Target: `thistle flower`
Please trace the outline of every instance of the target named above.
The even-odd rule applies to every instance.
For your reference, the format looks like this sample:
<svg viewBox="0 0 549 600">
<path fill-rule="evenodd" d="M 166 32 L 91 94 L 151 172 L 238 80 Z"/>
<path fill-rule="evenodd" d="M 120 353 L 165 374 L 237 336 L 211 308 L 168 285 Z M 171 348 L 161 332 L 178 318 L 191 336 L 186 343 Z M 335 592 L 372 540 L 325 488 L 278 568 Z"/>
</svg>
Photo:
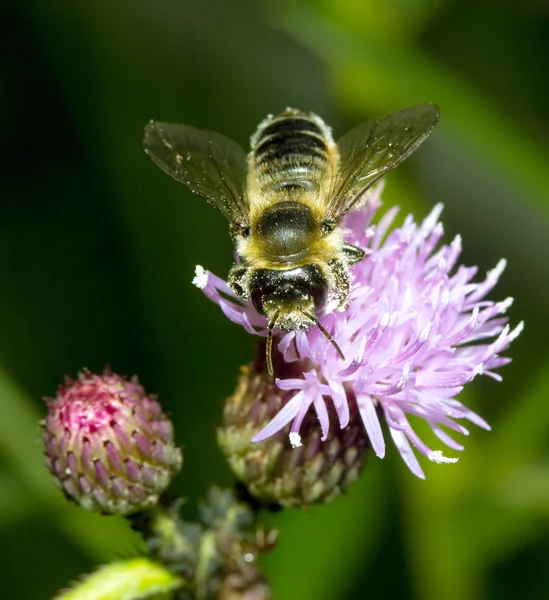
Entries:
<svg viewBox="0 0 549 600">
<path fill-rule="evenodd" d="M 47 398 L 48 414 L 42 423 L 46 464 L 57 486 L 71 499 L 87 510 L 111 514 L 129 514 L 155 505 L 172 478 L 181 469 L 182 457 L 180 449 L 174 446 L 172 424 L 154 397 L 148 396 L 135 377 L 129 381 L 107 370 L 103 375 L 96 375 L 86 371 L 79 373 L 77 380 L 66 379 L 65 385 L 59 387 L 56 398 Z"/>
<path fill-rule="evenodd" d="M 327 440 L 334 420 L 340 429 L 346 428 L 358 412 L 372 449 L 379 458 L 385 457 L 385 442 L 381 421 L 385 420 L 392 438 L 406 464 L 416 476 L 425 477 L 412 446 L 436 463 L 451 463 L 457 460 L 429 447 L 418 437 L 408 419 L 408 415 L 423 418 L 439 439 L 452 450 L 462 450 L 463 446 L 452 438 L 444 428 L 466 435 L 468 431 L 458 420 L 467 420 L 484 429 L 491 429 L 484 419 L 455 399 L 465 385 L 481 373 L 501 380 L 494 371 L 511 360 L 500 355 L 522 331 L 522 322 L 511 331 L 504 314 L 513 301 L 510 297 L 498 303 L 484 299 L 497 282 L 505 266 L 504 259 L 480 282 L 474 283 L 477 267 L 456 266 L 461 250 L 461 239 L 458 235 L 449 245 L 440 245 L 444 229 L 439 221 L 442 205 L 437 205 L 420 225 L 409 215 L 402 225 L 391 230 L 399 208 L 392 208 L 374 225 L 372 221 L 380 206 L 381 186 L 370 192 L 362 208 L 349 214 L 344 221 L 346 241 L 365 249 L 366 257 L 352 268 L 354 280 L 348 309 L 342 313 L 325 312 L 319 321 L 337 342 L 346 358 L 343 362 L 328 339 L 315 326 L 306 331 L 276 332 L 274 348 L 287 365 L 298 363 L 298 375 L 285 377 L 285 369 L 278 369 L 276 383 L 286 402 L 267 424 L 254 434 L 252 442 L 260 443 L 282 430 L 286 431 L 293 447 L 301 446 L 301 425 L 311 410 L 316 412 L 323 441 Z M 227 317 L 253 334 L 265 337 L 267 323 L 248 302 L 235 296 L 225 281 L 197 266 L 195 282 L 211 300 L 218 304 Z"/>
</svg>

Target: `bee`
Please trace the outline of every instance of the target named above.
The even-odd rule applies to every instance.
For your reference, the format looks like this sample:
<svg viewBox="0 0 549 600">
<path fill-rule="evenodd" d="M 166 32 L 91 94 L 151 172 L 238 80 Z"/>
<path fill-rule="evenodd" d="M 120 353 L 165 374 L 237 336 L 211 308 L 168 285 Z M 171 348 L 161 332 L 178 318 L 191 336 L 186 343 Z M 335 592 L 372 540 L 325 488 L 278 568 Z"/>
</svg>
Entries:
<svg viewBox="0 0 549 600">
<path fill-rule="evenodd" d="M 343 354 L 336 341 L 318 319 L 328 305 L 338 311 L 344 311 L 348 305 L 351 282 L 350 268 L 364 257 L 364 250 L 345 242 L 340 224 L 348 211 L 357 206 L 366 191 L 388 172 L 409 157 L 428 136 L 438 121 L 440 109 L 434 104 L 428 103 L 404 109 L 379 119 L 358 125 L 335 143 L 330 128 L 316 115 L 289 108 L 276 116 L 268 115 L 251 138 L 251 150 L 247 156 L 237 143 L 217 133 L 199 130 L 187 125 L 151 121 L 145 128 L 144 145 L 146 152 L 162 170 L 213 205 L 228 220 L 238 259 L 229 271 L 228 283 L 238 297 L 251 301 L 256 310 L 267 319 L 266 361 L 268 373 L 273 375 L 272 356 L 273 329 L 278 328 L 288 331 L 303 330 L 315 325 L 330 342 L 343 360 Z"/>
</svg>

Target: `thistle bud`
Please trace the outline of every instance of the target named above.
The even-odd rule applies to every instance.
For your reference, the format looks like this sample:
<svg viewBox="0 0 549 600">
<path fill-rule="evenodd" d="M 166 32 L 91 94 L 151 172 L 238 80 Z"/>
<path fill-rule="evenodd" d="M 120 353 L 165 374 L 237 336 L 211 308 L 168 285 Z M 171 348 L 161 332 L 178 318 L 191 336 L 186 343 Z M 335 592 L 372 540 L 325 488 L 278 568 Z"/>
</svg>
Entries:
<svg viewBox="0 0 549 600">
<path fill-rule="evenodd" d="M 236 476 L 254 498 L 267 505 L 301 506 L 327 502 L 338 496 L 357 479 L 365 463 L 369 442 L 357 411 L 353 411 L 347 426 L 343 429 L 339 428 L 326 438 L 319 426 L 317 417 L 311 410 L 305 415 L 298 435 L 291 432 L 289 424 L 265 440 L 251 441 L 296 396 L 296 392 L 281 390 L 266 371 L 264 359 L 260 358 L 258 362 L 243 368 L 236 391 L 225 403 L 222 426 L 218 431 L 218 442 Z M 295 377 L 301 375 L 306 366 L 299 361 L 283 364 L 281 360 L 275 367 L 275 372 L 285 377 Z M 333 422 L 336 417 L 329 408 L 327 417 Z"/>
<path fill-rule="evenodd" d="M 66 496 L 87 510 L 110 514 L 126 515 L 155 505 L 175 474 L 180 470 L 182 463 L 182 451 L 173 444 L 173 425 L 153 396 L 148 396 L 135 377 L 129 381 L 107 370 L 102 376 L 83 371 L 75 381 L 67 379 L 65 385 L 59 387 L 56 397 L 46 399 L 48 414 L 42 423 L 46 464 L 56 484 Z"/>
</svg>

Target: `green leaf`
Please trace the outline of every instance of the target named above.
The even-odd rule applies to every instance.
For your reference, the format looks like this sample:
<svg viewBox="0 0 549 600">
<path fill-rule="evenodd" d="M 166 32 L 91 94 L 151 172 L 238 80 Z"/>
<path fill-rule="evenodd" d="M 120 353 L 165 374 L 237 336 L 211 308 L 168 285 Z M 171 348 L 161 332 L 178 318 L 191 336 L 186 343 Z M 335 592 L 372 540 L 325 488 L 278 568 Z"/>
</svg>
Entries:
<svg viewBox="0 0 549 600">
<path fill-rule="evenodd" d="M 69 590 L 60 593 L 54 600 L 164 600 L 172 597 L 172 591 L 181 585 L 181 581 L 163 567 L 145 558 L 138 558 L 114 563 L 102 567 Z"/>
</svg>

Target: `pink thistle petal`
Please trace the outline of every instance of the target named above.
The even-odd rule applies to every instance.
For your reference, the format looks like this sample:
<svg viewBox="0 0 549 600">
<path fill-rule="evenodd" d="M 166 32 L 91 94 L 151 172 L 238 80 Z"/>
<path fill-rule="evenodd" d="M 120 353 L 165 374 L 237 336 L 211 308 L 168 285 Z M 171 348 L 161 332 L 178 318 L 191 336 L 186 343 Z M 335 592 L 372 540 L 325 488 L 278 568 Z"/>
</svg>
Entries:
<svg viewBox="0 0 549 600">
<path fill-rule="evenodd" d="M 290 429 L 290 433 L 298 434 L 303 421 L 308 411 L 310 406 L 313 402 L 314 398 L 314 395 L 311 399 L 311 394 L 309 390 L 303 392 L 303 399 L 300 406 L 298 413 L 295 418 Z"/>
<path fill-rule="evenodd" d="M 401 456 L 406 464 L 412 472 L 414 474 L 421 479 L 425 479 L 424 473 L 420 466 L 416 456 L 411 447 L 406 435 L 401 431 L 390 428 L 390 432 L 393 440 L 399 451 Z"/>
<path fill-rule="evenodd" d="M 370 245 L 374 250 L 379 248 L 383 239 L 386 235 L 388 230 L 393 223 L 395 218 L 399 211 L 399 207 L 395 206 L 388 211 L 381 219 L 375 229 L 375 234 L 372 240 Z"/>
<path fill-rule="evenodd" d="M 312 356 L 311 349 L 309 345 L 309 342 L 307 337 L 303 331 L 296 331 L 296 338 L 297 353 L 301 359 L 308 358 Z"/>
<path fill-rule="evenodd" d="M 232 321 L 237 324 L 242 325 L 247 332 L 251 334 L 256 334 L 258 333 L 253 327 L 250 322 L 247 314 L 242 312 L 227 302 L 223 300 L 219 300 L 218 303 L 224 314 Z"/>
<path fill-rule="evenodd" d="M 491 291 L 496 284 L 504 270 L 507 264 L 505 259 L 501 259 L 493 270 L 488 271 L 486 278 L 482 283 L 478 285 L 474 293 L 471 294 L 468 299 L 469 302 L 474 302 L 483 298 L 487 293 Z"/>
<path fill-rule="evenodd" d="M 302 379 L 286 379 L 282 380 L 277 378 L 275 381 L 276 385 L 282 390 L 291 390 L 302 389 L 306 386 L 306 382 Z"/>
<path fill-rule="evenodd" d="M 325 403 L 321 396 L 316 396 L 313 402 L 319 421 L 321 427 L 322 435 L 321 440 L 324 441 L 326 440 L 329 432 L 329 420 L 328 411 Z"/>
<path fill-rule="evenodd" d="M 442 237 L 444 231 L 441 223 L 438 223 L 435 227 L 432 234 L 428 238 L 422 246 L 418 255 L 418 260 L 423 261 L 432 253 Z"/>
<path fill-rule="evenodd" d="M 438 438 L 449 447 L 455 450 L 460 451 L 464 449 L 463 445 L 459 444 L 445 432 L 437 425 L 431 424 L 433 431 Z"/>
<path fill-rule="evenodd" d="M 362 395 L 357 398 L 357 402 L 362 420 L 374 451 L 379 458 L 384 458 L 385 454 L 385 443 L 378 416 L 377 415 L 373 400 L 370 396 Z"/>
<path fill-rule="evenodd" d="M 296 418 L 301 408 L 304 396 L 304 392 L 301 391 L 291 398 L 281 411 L 270 421 L 268 425 L 261 430 L 252 440 L 254 442 L 259 442 L 273 435 L 282 429 L 291 421 Z"/>
<path fill-rule="evenodd" d="M 406 362 L 403 367 L 401 374 L 398 380 L 394 385 L 390 386 L 374 386 L 373 389 L 375 396 L 391 396 L 399 393 L 403 391 L 407 384 L 412 370 L 412 362 Z"/>
<path fill-rule="evenodd" d="M 348 425 L 350 417 L 349 405 L 347 401 L 347 396 L 342 382 L 337 379 L 332 379 L 328 381 L 328 386 L 331 390 L 331 396 L 339 421 L 340 428 L 343 429 Z"/>
</svg>

